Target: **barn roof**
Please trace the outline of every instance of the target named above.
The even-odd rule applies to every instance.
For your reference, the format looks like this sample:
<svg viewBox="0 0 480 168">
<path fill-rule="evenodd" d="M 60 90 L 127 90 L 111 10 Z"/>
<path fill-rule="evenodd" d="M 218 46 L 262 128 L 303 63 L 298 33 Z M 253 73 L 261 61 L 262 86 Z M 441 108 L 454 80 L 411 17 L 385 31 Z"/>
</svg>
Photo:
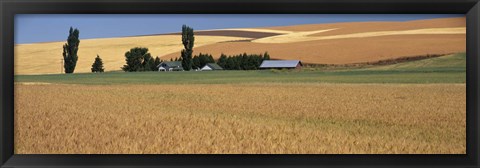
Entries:
<svg viewBox="0 0 480 168">
<path fill-rule="evenodd" d="M 208 66 L 213 70 L 223 70 L 223 68 L 222 67 L 215 63 L 208 63 L 204 66 Z"/>
<path fill-rule="evenodd" d="M 260 68 L 293 68 L 297 66 L 297 64 L 303 65 L 302 64 L 299 60 L 264 60 L 260 66 Z"/>
<path fill-rule="evenodd" d="M 168 62 L 163 62 L 158 66 L 162 66 L 175 67 L 182 67 L 182 65 L 181 61 L 172 61 Z"/>
</svg>

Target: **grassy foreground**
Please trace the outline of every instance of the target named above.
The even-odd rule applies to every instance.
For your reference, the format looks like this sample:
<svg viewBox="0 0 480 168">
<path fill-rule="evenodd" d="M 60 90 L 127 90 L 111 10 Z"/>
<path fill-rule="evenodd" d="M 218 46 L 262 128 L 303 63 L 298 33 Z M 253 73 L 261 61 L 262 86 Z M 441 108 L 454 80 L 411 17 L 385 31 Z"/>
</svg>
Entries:
<svg viewBox="0 0 480 168">
<path fill-rule="evenodd" d="M 359 69 L 335 70 L 315 70 L 305 69 L 301 71 L 266 70 L 248 71 L 235 71 L 169 72 L 160 73 L 158 72 L 138 72 L 134 73 L 114 72 L 109 72 L 101 74 L 84 73 L 82 74 L 64 74 L 42 75 L 19 75 L 15 76 L 15 82 L 38 82 L 53 83 L 76 84 L 98 84 L 102 85 L 107 84 L 218 84 L 241 83 L 263 83 L 267 82 L 294 83 L 465 83 L 466 79 L 466 64 L 465 53 L 461 53 L 447 56 L 384 66 L 377 66 Z"/>
</svg>

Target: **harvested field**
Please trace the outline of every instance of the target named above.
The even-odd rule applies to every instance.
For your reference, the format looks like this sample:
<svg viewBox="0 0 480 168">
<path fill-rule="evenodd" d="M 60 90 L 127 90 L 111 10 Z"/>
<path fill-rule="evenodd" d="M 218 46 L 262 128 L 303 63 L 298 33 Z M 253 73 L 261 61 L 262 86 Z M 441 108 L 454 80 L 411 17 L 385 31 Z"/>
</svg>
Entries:
<svg viewBox="0 0 480 168">
<path fill-rule="evenodd" d="M 466 51 L 466 34 L 439 34 L 437 35 L 397 35 L 357 38 L 347 38 L 288 43 L 264 43 L 242 42 L 230 42 L 218 43 L 194 48 L 194 54 L 203 53 L 209 53 L 218 58 L 221 53 L 229 55 L 244 53 L 263 53 L 267 51 L 274 59 L 298 59 L 305 63 L 320 64 L 348 64 L 368 62 L 376 62 L 382 60 L 394 59 L 398 58 L 432 54 L 448 54 Z M 169 58 L 177 56 L 181 53 L 179 52 L 164 56 L 164 58 Z"/>
<path fill-rule="evenodd" d="M 210 36 L 216 36 L 235 37 L 252 38 L 254 39 L 268 37 L 273 36 L 280 35 L 279 33 L 263 32 L 253 31 L 233 30 L 214 30 L 210 31 L 197 31 L 196 30 L 195 35 Z M 181 35 L 181 33 L 172 33 L 172 35 Z"/>
<path fill-rule="evenodd" d="M 466 17 L 457 17 L 455 18 L 443 18 L 422 20 L 404 21 L 394 21 L 362 22 L 350 22 L 338 23 L 316 24 L 299 25 L 287 26 L 271 27 L 259 28 L 264 29 L 276 31 L 292 32 L 309 31 L 321 30 L 330 29 L 336 29 L 328 32 L 323 32 L 316 35 L 320 35 L 318 36 L 332 35 L 349 34 L 366 32 L 385 31 L 392 31 L 409 30 L 416 29 L 437 28 L 466 27 Z"/>
<path fill-rule="evenodd" d="M 277 30 L 272 29 L 254 28 L 231 28 L 229 29 L 218 29 L 221 30 L 241 31 L 256 32 L 272 33 L 281 34 L 286 34 L 294 32 L 294 31 Z"/>
<path fill-rule="evenodd" d="M 336 35 L 326 36 L 308 36 L 310 35 L 318 33 L 331 31 L 336 29 L 331 29 L 315 31 L 299 32 L 281 35 L 259 39 L 254 40 L 251 42 L 262 43 L 291 43 L 308 41 L 323 40 L 335 39 L 356 38 L 374 37 L 381 36 L 404 35 L 427 35 L 460 34 L 466 34 L 466 27 L 460 27 L 458 28 L 438 28 L 422 29 L 418 29 L 398 31 L 386 31 L 368 32 L 349 34 Z"/>
<path fill-rule="evenodd" d="M 100 153 L 123 154 L 162 153 L 330 153 L 435 153 L 466 154 L 466 119 L 465 84 L 329 84 L 307 83 L 287 84 L 273 83 L 263 84 L 237 84 L 181 85 L 177 84 L 147 85 L 72 85 L 59 84 L 39 85 L 15 85 L 15 154 L 85 154 Z"/>
<path fill-rule="evenodd" d="M 149 36 L 129 37 L 115 38 L 93 39 L 81 39 L 79 51 L 78 52 L 79 58 L 75 72 L 91 72 L 91 66 L 98 53 L 103 60 L 106 71 L 119 70 L 125 63 L 125 53 L 134 47 L 147 47 L 153 57 L 160 56 L 180 51 L 183 47 L 181 43 L 181 35 L 159 35 L 157 36 Z M 15 74 L 45 74 L 60 73 L 62 62 L 61 63 L 64 42 L 48 42 L 50 43 L 22 44 L 15 46 Z M 251 38 L 228 37 L 222 36 L 200 36 L 196 36 L 195 46 L 200 47 L 206 45 L 224 41 L 243 40 Z"/>
</svg>

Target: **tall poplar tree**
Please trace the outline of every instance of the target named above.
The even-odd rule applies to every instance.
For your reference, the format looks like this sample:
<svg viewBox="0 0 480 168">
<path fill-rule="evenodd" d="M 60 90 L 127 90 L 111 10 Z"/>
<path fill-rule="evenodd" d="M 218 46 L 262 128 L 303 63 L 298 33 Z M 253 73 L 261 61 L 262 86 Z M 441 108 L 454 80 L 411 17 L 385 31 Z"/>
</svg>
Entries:
<svg viewBox="0 0 480 168">
<path fill-rule="evenodd" d="M 67 41 L 68 42 L 64 44 L 63 49 L 63 53 L 64 69 L 65 73 L 73 73 L 75 69 L 78 58 L 77 52 L 78 52 L 80 40 L 79 39 L 79 30 L 75 28 L 70 27 L 69 34 Z"/>
<path fill-rule="evenodd" d="M 183 25 L 182 28 L 182 44 L 184 45 L 184 49 L 181 52 L 181 56 L 182 66 L 184 70 L 188 71 L 192 69 L 193 63 L 192 56 L 194 44 L 194 39 L 195 41 L 194 34 L 194 30 L 191 28 L 185 25 Z"/>
</svg>

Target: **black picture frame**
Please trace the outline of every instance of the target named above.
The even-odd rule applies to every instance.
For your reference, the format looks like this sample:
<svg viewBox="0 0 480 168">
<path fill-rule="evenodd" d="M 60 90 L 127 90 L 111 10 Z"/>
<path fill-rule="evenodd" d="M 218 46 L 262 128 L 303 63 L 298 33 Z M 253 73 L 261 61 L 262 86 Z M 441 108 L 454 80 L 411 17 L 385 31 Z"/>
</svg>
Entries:
<svg viewBox="0 0 480 168">
<path fill-rule="evenodd" d="M 0 142 L 0 166 L 5 167 L 213 167 L 296 167 L 300 166 L 307 167 L 471 167 L 479 167 L 479 114 L 480 93 L 478 87 L 480 35 L 480 8 L 479 0 L 256 0 L 149 0 L 41 0 L 0 0 L 1 19 L 0 28 L 1 35 L 0 48 L 1 53 L 0 60 L 1 115 L 0 124 L 1 135 Z M 467 71 L 466 76 L 467 96 L 467 154 L 463 155 L 357 155 L 45 155 L 24 155 L 14 154 L 14 18 L 15 14 L 162 14 L 160 13 L 181 14 L 235 14 L 317 14 L 321 13 L 336 14 L 438 14 L 466 14 L 467 39 Z"/>
</svg>

